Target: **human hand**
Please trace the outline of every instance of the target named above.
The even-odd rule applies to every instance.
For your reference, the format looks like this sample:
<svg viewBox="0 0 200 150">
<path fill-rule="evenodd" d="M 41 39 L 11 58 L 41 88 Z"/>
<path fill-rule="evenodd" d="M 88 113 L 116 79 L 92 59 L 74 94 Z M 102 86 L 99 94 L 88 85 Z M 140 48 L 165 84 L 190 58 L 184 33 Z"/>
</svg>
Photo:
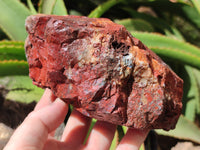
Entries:
<svg viewBox="0 0 200 150">
<path fill-rule="evenodd" d="M 41 99 L 36 106 L 33 112 L 31 112 L 19 127 L 18 127 L 5 147 L 4 150 L 94 150 L 107 150 L 110 146 L 116 129 L 116 125 L 101 121 L 97 121 L 92 130 L 86 144 L 83 144 L 91 123 L 91 118 L 85 116 L 75 110 L 71 114 L 68 121 L 63 133 L 62 137 L 60 141 L 54 139 L 53 134 L 55 130 L 63 121 L 68 111 L 68 105 L 63 101 L 56 98 L 49 89 L 46 89 Z M 121 141 L 117 147 L 117 150 L 137 150 L 144 141 L 148 132 L 148 131 L 132 129 L 129 128 L 126 134 Z"/>
</svg>

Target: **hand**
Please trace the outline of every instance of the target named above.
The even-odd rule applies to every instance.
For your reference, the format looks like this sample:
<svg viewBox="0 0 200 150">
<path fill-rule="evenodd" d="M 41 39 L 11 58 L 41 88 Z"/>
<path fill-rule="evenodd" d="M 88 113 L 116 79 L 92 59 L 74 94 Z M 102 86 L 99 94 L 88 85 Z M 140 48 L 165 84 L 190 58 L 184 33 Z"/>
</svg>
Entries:
<svg viewBox="0 0 200 150">
<path fill-rule="evenodd" d="M 97 121 L 92 130 L 86 144 L 83 145 L 84 140 L 89 128 L 91 122 L 91 118 L 89 118 L 74 110 L 71 115 L 64 130 L 62 137 L 60 141 L 54 139 L 53 134 L 55 130 L 63 121 L 68 111 L 68 105 L 61 100 L 55 97 L 49 89 L 47 89 L 39 102 L 36 106 L 33 112 L 31 112 L 23 122 L 16 130 L 8 143 L 3 150 L 94 150 L 108 150 L 111 144 L 116 129 L 116 125 L 101 121 Z M 117 150 L 137 150 L 144 141 L 148 132 L 129 128 L 126 134 L 118 145 Z"/>
</svg>

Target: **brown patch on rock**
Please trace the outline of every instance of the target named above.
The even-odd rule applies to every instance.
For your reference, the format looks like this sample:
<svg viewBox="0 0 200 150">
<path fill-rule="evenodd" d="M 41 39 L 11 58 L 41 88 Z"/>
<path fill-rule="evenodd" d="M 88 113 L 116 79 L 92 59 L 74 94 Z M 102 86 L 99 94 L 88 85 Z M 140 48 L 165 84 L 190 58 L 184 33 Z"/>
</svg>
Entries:
<svg viewBox="0 0 200 150">
<path fill-rule="evenodd" d="M 26 28 L 29 35 L 26 41 L 26 53 L 29 65 L 29 74 L 32 79 L 34 84 L 43 88 L 50 88 L 56 96 L 67 102 L 72 104 L 76 109 L 85 115 L 96 119 L 110 122 L 114 124 L 123 125 L 130 127 L 142 129 L 162 128 L 166 130 L 173 129 L 181 112 L 182 105 L 181 101 L 183 92 L 183 82 L 161 59 L 127 31 L 124 26 L 116 24 L 108 19 L 99 18 L 101 19 L 74 16 L 35 15 L 27 18 L 26 23 Z"/>
</svg>

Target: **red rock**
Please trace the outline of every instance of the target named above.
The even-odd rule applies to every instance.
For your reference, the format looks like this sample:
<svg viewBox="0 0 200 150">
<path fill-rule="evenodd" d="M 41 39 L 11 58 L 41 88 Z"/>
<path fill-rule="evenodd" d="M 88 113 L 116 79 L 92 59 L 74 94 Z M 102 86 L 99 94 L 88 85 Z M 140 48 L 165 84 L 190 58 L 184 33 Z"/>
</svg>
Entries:
<svg viewBox="0 0 200 150">
<path fill-rule="evenodd" d="M 114 124 L 123 125 L 130 127 L 143 129 L 162 128 L 166 130 L 173 129 L 181 113 L 182 104 L 181 102 L 183 91 L 183 81 L 154 53 L 150 50 L 137 39 L 131 36 L 129 32 L 121 25 L 116 24 L 108 19 L 98 19 L 75 16 L 66 16 L 37 15 L 28 17 L 26 24 L 27 31 L 29 35 L 26 41 L 26 53 L 29 65 L 30 77 L 35 85 L 44 88 L 49 88 L 54 92 L 56 96 L 68 103 L 70 103 L 79 111 L 85 115 L 96 119 L 110 122 Z"/>
</svg>

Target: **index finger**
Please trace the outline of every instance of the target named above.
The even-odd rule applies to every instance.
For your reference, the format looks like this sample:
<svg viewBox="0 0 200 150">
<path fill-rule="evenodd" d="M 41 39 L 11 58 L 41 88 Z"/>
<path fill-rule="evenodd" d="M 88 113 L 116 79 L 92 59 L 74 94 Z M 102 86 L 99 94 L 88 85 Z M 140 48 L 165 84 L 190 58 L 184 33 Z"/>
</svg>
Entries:
<svg viewBox="0 0 200 150">
<path fill-rule="evenodd" d="M 54 100 L 55 102 L 56 97 L 52 92 L 51 90 L 47 88 L 48 89 L 45 89 L 44 93 L 40 100 L 35 107 L 34 111 L 35 110 L 38 110 L 44 107 L 45 106 L 49 105 L 49 104 L 53 103 Z"/>
</svg>

